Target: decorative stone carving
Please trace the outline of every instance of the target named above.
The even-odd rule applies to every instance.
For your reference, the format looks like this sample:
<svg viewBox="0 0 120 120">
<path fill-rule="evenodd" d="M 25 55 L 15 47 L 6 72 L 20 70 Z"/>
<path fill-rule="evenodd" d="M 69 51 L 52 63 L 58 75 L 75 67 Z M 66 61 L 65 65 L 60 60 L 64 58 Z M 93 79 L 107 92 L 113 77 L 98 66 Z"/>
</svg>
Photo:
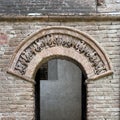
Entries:
<svg viewBox="0 0 120 120">
<path fill-rule="evenodd" d="M 16 51 L 12 59 L 13 60 L 9 69 L 8 72 L 15 75 L 20 77 L 26 80 L 34 83 L 34 79 L 36 71 L 40 64 L 42 64 L 42 63 L 44 59 L 59 56 L 67 57 L 72 59 L 76 61 L 81 65 L 89 80 L 94 79 L 94 80 L 104 76 L 112 74 L 111 66 L 108 58 L 105 53 L 95 41 L 88 35 L 77 30 L 67 27 L 57 26 L 53 26 L 55 27 L 51 27 L 45 28 L 41 30 L 37 33 L 32 36 L 28 37 L 29 38 L 24 40 L 20 45 Z"/>
<path fill-rule="evenodd" d="M 25 62 L 19 61 L 16 63 L 15 70 L 17 70 L 22 74 L 20 75 L 24 75 L 26 71 L 27 65 Z M 19 60 L 21 59 L 20 57 Z"/>
<path fill-rule="evenodd" d="M 71 47 L 75 49 L 80 54 L 82 54 L 83 53 L 88 59 L 92 64 L 93 68 L 94 66 L 94 71 L 96 75 L 99 75 L 100 73 L 104 73 L 106 70 L 104 63 L 102 62 L 99 56 L 94 49 L 90 47 L 87 43 L 84 42 L 86 41 L 81 40 L 71 39 L 71 36 L 66 36 L 66 37 L 61 34 L 49 34 L 45 36 L 36 40 L 22 52 L 19 58 L 17 64 L 16 62 L 15 70 L 19 71 L 22 75 L 25 74 L 25 70 L 27 69 L 28 64 L 33 58 L 37 52 L 41 52 L 42 50 L 47 48 L 50 47 L 60 46 L 68 48 L 72 48 Z"/>
<path fill-rule="evenodd" d="M 29 48 L 28 48 L 22 52 L 20 58 L 24 59 L 26 63 L 31 61 L 33 57 L 35 54 L 35 53 L 30 46 Z"/>
</svg>

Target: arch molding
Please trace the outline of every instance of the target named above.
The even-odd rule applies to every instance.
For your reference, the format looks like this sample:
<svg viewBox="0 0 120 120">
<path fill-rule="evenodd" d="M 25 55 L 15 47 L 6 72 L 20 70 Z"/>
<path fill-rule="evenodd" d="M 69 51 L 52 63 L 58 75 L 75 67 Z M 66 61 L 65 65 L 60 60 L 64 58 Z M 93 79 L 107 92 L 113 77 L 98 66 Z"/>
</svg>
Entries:
<svg viewBox="0 0 120 120">
<path fill-rule="evenodd" d="M 31 36 L 27 38 L 19 45 L 12 58 L 10 68 L 9 66 L 8 72 L 22 78 L 26 80 L 34 83 L 34 77 L 37 70 L 44 61 L 47 60 L 52 57 L 57 57 L 59 56 L 71 58 L 76 61 L 81 65 L 85 72 L 88 79 L 89 80 L 93 80 L 112 74 L 112 68 L 110 62 L 110 61 L 105 53 L 97 42 L 92 38 L 88 35 L 80 31 L 67 27 L 56 26 L 52 27 L 49 27 L 42 29 L 36 33 Z"/>
</svg>

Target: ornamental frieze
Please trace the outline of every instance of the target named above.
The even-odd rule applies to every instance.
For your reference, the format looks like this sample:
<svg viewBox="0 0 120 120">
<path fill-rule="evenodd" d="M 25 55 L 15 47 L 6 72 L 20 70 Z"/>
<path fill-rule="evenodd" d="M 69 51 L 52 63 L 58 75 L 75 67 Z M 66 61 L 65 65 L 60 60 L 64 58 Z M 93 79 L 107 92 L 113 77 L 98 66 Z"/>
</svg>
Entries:
<svg viewBox="0 0 120 120">
<path fill-rule="evenodd" d="M 18 61 L 16 63 L 14 70 L 18 72 L 22 75 L 24 75 L 26 72 L 26 68 L 27 70 L 28 65 L 37 53 L 43 51 L 41 50 L 49 48 L 59 46 L 65 47 L 69 49 L 69 48 L 73 48 L 74 50 L 80 54 L 84 54 L 85 58 L 86 56 L 87 58 L 90 62 L 92 66 L 93 68 L 94 66 L 94 72 L 97 76 L 98 75 L 107 71 L 107 70 L 104 63 L 103 63 L 101 59 L 95 50 L 84 41 L 83 40 L 79 40 L 79 41 L 75 38 L 71 37 L 73 36 L 68 36 L 60 34 L 49 34 L 44 36 L 40 38 L 39 38 L 33 42 L 23 51 L 19 57 Z"/>
<path fill-rule="evenodd" d="M 104 51 L 95 40 L 85 33 L 82 32 L 78 30 L 76 30 L 72 28 L 61 26 L 55 26 L 53 27 L 48 27 L 41 29 L 41 30 L 25 39 L 18 47 L 15 52 L 11 60 L 11 64 L 9 70 L 8 68 L 8 72 L 19 77 L 24 79 L 28 81 L 34 82 L 34 80 L 36 73 L 37 69 L 39 68 L 41 64 L 52 57 L 66 57 L 75 61 L 81 66 L 81 68 L 86 75 L 86 77 L 90 80 L 94 80 L 104 76 L 109 75 L 113 73 L 111 67 L 110 61 Z"/>
</svg>

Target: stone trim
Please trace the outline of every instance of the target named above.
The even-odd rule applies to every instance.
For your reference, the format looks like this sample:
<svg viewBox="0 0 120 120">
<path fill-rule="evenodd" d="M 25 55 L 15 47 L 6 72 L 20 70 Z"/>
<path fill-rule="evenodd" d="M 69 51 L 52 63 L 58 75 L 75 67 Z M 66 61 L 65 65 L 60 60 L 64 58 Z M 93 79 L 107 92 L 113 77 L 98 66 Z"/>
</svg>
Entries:
<svg viewBox="0 0 120 120">
<path fill-rule="evenodd" d="M 11 65 L 8 71 L 10 73 L 27 80 L 30 82 L 34 82 L 33 78 L 34 79 L 36 71 L 40 65 L 45 59 L 49 59 L 51 57 L 56 57 L 63 56 L 74 59 L 76 61 L 82 66 L 89 80 L 94 79 L 94 80 L 104 76 L 108 75 L 108 73 L 112 73 L 112 69 L 110 63 L 110 62 L 105 53 L 97 43 L 88 35 L 84 33 L 74 29 L 68 27 L 56 26 L 55 27 L 51 27 L 45 28 L 39 31 L 35 34 L 24 40 L 18 48 L 13 56 L 12 60 L 11 61 Z"/>
<path fill-rule="evenodd" d="M 90 13 L 84 14 L 86 13 L 81 13 L 78 15 L 71 14 L 69 15 L 59 15 L 61 14 L 55 15 L 47 15 L 43 16 L 39 15 L 35 15 L 21 16 L 22 15 L 18 16 L 13 15 L 15 16 L 10 15 L 12 16 L 7 15 L 1 16 L 0 17 L 0 22 L 6 22 L 4 21 L 11 22 L 35 22 L 33 21 L 46 22 L 44 21 L 49 22 L 70 22 L 85 21 L 83 22 L 87 21 L 87 22 L 95 20 L 94 21 L 119 21 L 120 21 L 120 13 L 118 12 L 119 13 L 115 12 L 117 13 Z"/>
<path fill-rule="evenodd" d="M 95 76 L 92 78 L 87 79 L 86 78 L 85 83 L 89 83 L 89 81 L 93 81 L 101 78 L 106 76 L 114 74 L 113 73 L 113 71 L 107 71 L 107 72 L 102 74 L 102 75 Z"/>
</svg>

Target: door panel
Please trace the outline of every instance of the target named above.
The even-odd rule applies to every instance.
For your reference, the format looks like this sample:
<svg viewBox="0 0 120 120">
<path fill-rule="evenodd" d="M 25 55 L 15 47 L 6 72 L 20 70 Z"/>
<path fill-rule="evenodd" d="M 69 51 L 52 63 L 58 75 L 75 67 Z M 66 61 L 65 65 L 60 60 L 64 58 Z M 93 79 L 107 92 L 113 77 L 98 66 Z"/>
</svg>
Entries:
<svg viewBox="0 0 120 120">
<path fill-rule="evenodd" d="M 48 80 L 40 80 L 40 120 L 81 120 L 81 112 L 82 114 L 81 105 L 81 87 L 82 77 L 80 68 L 71 62 L 64 60 L 56 59 L 58 60 L 52 60 L 49 62 L 48 63 Z M 54 71 L 56 72 L 53 72 Z"/>
</svg>

